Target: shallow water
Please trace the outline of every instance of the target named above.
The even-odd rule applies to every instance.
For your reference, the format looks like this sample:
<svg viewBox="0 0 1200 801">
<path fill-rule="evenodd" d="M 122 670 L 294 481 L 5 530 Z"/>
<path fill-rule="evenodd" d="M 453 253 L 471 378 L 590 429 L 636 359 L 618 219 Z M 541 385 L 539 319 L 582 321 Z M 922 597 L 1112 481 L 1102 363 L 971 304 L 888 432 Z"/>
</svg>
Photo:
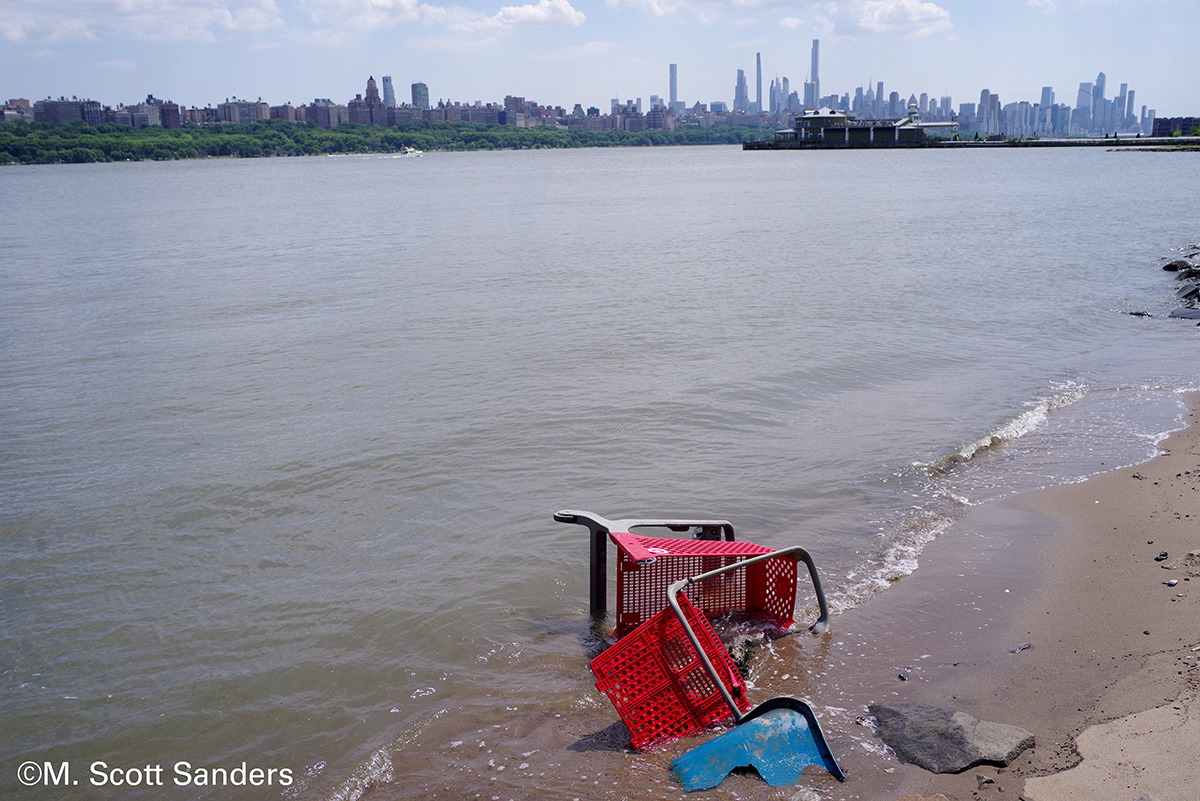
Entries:
<svg viewBox="0 0 1200 801">
<path fill-rule="evenodd" d="M 237 798 L 357 798 L 368 785 L 389 797 L 428 797 L 438 785 L 510 797 L 675 797 L 660 754 L 629 755 L 617 789 L 586 773 L 588 749 L 622 753 L 617 719 L 585 665 L 604 640 L 588 624 L 585 532 L 550 520 L 559 508 L 591 509 L 606 516 L 720 517 L 733 521 L 741 538 L 772 546 L 803 544 L 816 555 L 835 612 L 855 607 L 915 566 L 922 547 L 974 503 L 1144 460 L 1178 421 L 1180 392 L 1199 385 L 1194 356 L 1200 329 L 1165 317 L 1175 292 L 1160 260 L 1200 239 L 1194 214 L 1200 162 L 1189 154 L 1022 151 L 752 153 L 714 147 L 485 153 L 4 168 L 0 178 L 9 203 L 0 221 L 0 612 L 1 760 L 7 797 L 45 798 L 44 785 L 25 790 L 10 778 L 20 762 L 68 764 L 93 797 L 229 797 L 230 789 L 172 785 L 172 765 L 289 769 L 290 786 L 237 787 Z M 821 672 L 832 658 L 810 639 L 785 638 L 757 657 L 752 672 L 768 691 L 777 676 Z M 168 790 L 92 788 L 88 766 L 101 759 L 111 766 L 163 765 Z"/>
</svg>

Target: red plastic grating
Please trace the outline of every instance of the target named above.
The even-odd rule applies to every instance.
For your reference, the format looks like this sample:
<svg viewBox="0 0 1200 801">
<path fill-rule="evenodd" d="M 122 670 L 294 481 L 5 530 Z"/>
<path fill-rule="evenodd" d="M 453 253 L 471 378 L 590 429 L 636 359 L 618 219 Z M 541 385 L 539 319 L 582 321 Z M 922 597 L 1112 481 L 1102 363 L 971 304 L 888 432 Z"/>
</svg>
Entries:
<svg viewBox="0 0 1200 801">
<path fill-rule="evenodd" d="M 673 610 L 669 606 L 591 661 L 591 668 L 597 679 L 596 687 L 607 694 L 631 733 L 631 744 L 638 749 L 650 748 L 732 718 L 732 714 L 695 651 Z M 747 711 L 750 705 L 745 697 L 745 683 L 708 620 L 685 596 L 680 595 L 680 606 L 702 646 L 740 710 Z"/>
<path fill-rule="evenodd" d="M 616 637 L 623 637 L 666 607 L 667 590 L 672 583 L 754 556 L 771 552 L 770 548 L 746 542 L 649 537 L 628 533 L 611 533 L 611 538 L 618 547 Z M 797 581 L 796 560 L 788 555 L 761 561 L 742 570 L 733 570 L 688 587 L 685 592 L 706 615 L 712 617 L 733 613 L 744 613 L 767 620 L 783 630 L 793 625 Z"/>
</svg>

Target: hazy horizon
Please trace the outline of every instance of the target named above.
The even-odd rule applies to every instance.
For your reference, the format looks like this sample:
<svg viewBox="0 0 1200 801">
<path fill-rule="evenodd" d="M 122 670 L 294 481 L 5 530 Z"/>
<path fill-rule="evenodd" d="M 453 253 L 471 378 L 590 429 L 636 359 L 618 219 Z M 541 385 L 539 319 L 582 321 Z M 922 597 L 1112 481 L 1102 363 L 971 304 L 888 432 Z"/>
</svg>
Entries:
<svg viewBox="0 0 1200 801">
<path fill-rule="evenodd" d="M 762 54 L 764 106 L 771 79 L 786 77 L 801 96 L 810 70 L 811 41 L 819 38 L 821 94 L 845 94 L 883 82 L 886 94 L 951 96 L 954 104 L 977 102 L 982 88 L 1000 96 L 1002 103 L 1040 100 L 1042 86 L 1053 86 L 1056 102 L 1074 106 L 1079 84 L 1106 73 L 1108 98 L 1118 96 L 1122 82 L 1135 92 L 1134 114 L 1145 104 L 1161 117 L 1200 115 L 1200 90 L 1186 61 L 1191 33 L 1200 25 L 1200 6 L 1191 0 L 1017 0 L 979 4 L 962 0 L 844 0 L 820 3 L 789 0 L 542 0 L 507 6 L 503 0 L 460 0 L 446 4 L 395 0 L 0 0 L 0 96 L 5 98 L 87 97 L 107 105 L 139 103 L 147 94 L 191 106 L 215 104 L 232 97 L 298 105 L 326 96 L 342 104 L 365 90 L 368 76 L 392 75 L 398 102 L 408 102 L 411 82 L 426 82 L 431 101 L 500 102 L 507 94 L 569 109 L 576 103 L 608 109 L 610 100 L 669 96 L 668 64 L 678 64 L 678 98 L 688 104 L 733 100 L 736 70 L 745 69 L 754 100 L 756 52 Z"/>
</svg>

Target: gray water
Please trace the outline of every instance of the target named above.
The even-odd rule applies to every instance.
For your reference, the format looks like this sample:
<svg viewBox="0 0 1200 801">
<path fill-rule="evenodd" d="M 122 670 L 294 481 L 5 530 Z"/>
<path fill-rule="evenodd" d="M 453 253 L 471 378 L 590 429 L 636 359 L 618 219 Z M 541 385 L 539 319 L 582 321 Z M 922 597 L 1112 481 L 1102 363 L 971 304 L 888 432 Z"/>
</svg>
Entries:
<svg viewBox="0 0 1200 801">
<path fill-rule="evenodd" d="M 1102 150 L 758 153 L 715 147 L 379 156 L 4 168 L 0 176 L 0 787 L 5 798 L 422 798 L 441 776 L 488 799 L 502 774 L 505 797 L 594 798 L 670 791 L 661 757 L 632 753 L 616 790 L 588 773 L 573 715 L 616 720 L 585 664 L 598 645 L 588 625 L 585 531 L 550 520 L 558 508 L 590 509 L 608 517 L 718 517 L 733 520 L 741 538 L 772 546 L 803 544 L 817 557 L 835 612 L 863 603 L 918 563 L 921 548 L 973 504 L 1145 460 L 1181 418 L 1180 392 L 1200 386 L 1197 327 L 1167 318 L 1175 285 L 1158 265 L 1199 240 L 1200 160 L 1192 154 L 1115 153 Z M 175 763 L 290 772 L 258 787 L 176 785 Z M 509 763 L 473 769 L 459 756 L 490 753 L 484 730 L 513 726 L 532 745 Z M 115 768 L 163 765 L 163 787 L 94 787 L 96 761 Z M 78 787 L 47 788 L 44 768 L 66 762 Z M 17 768 L 29 760 L 39 780 L 23 789 Z"/>
</svg>

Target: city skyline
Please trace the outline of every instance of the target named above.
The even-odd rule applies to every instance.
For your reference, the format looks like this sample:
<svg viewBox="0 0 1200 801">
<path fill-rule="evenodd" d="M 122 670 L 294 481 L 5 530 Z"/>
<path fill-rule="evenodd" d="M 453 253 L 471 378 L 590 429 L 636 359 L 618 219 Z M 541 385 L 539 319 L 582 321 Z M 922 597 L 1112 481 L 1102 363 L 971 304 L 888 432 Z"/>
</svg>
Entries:
<svg viewBox="0 0 1200 801">
<path fill-rule="evenodd" d="M 1061 103 L 1100 71 L 1138 90 L 1138 103 L 1155 107 L 1160 117 L 1194 115 L 1200 108 L 1200 87 L 1189 79 L 1187 32 L 1200 22 L 1200 5 L 1180 0 L 1030 0 L 988 4 L 883 0 L 820 3 L 744 0 L 734 3 L 681 0 L 547 0 L 508 6 L 477 0 L 441 7 L 409 0 L 177 0 L 58 0 L 53 4 L 0 0 L 0 95 L 31 99 L 78 95 L 110 104 L 138 102 L 149 93 L 189 105 L 208 105 L 233 96 L 300 105 L 322 96 L 344 101 L 362 90 L 365 75 L 392 76 L 401 101 L 412 83 L 427 84 L 431 101 L 494 102 L 510 94 L 569 108 L 576 103 L 607 108 L 611 100 L 676 96 L 683 103 L 733 102 L 737 71 L 744 70 L 751 102 L 757 98 L 757 59 L 761 53 L 764 106 L 771 81 L 787 78 L 793 91 L 803 92 L 810 75 L 811 41 L 820 38 L 820 93 L 845 94 L 881 81 L 904 96 L 923 93 L 970 103 L 986 88 L 1006 101 L 1038 100 L 1043 86 L 1053 86 Z"/>
</svg>

